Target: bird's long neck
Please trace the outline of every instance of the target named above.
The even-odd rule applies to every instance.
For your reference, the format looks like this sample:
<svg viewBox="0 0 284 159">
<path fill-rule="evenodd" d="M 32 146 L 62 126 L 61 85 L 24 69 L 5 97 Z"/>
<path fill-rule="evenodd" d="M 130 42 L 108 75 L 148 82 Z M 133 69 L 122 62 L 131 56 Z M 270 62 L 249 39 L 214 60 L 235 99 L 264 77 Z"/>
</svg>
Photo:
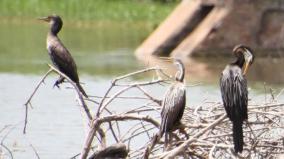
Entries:
<svg viewBox="0 0 284 159">
<path fill-rule="evenodd" d="M 47 37 L 46 42 L 48 50 L 50 47 L 54 47 L 54 45 L 58 45 L 56 44 L 60 43 L 60 40 L 57 35 L 58 33 L 61 29 L 62 25 L 61 25 L 57 23 L 52 22 L 50 25 L 50 29 L 47 35 Z"/>
<path fill-rule="evenodd" d="M 175 77 L 176 79 L 176 81 L 183 82 L 184 80 L 185 69 L 183 64 L 182 63 L 178 63 L 178 70 Z"/>
<path fill-rule="evenodd" d="M 235 65 L 236 65 L 241 68 L 243 68 L 245 61 L 244 55 L 241 53 L 240 53 L 236 56 L 236 60 L 230 64 Z"/>
<path fill-rule="evenodd" d="M 50 35 L 57 36 L 58 32 L 61 30 L 62 24 L 57 22 L 52 22 L 50 25 L 50 29 L 49 33 Z"/>
</svg>

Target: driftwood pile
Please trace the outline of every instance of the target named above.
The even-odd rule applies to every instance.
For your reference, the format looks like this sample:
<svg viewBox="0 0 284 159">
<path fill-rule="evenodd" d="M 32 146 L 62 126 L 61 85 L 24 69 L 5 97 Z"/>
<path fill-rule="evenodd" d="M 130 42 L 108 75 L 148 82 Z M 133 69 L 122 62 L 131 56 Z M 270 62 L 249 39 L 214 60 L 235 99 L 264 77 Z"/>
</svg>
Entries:
<svg viewBox="0 0 284 159">
<path fill-rule="evenodd" d="M 77 91 L 79 97 L 78 100 L 88 120 L 88 130 L 84 145 L 80 153 L 71 158 L 80 158 L 84 159 L 90 157 L 94 158 L 103 154 L 107 156 L 107 151 L 116 152 L 122 152 L 122 157 L 127 155 L 127 158 L 173 158 L 177 156 L 187 158 L 234 158 L 238 157 L 249 158 L 276 158 L 284 153 L 284 103 L 278 103 L 277 98 L 282 92 L 277 96 L 273 95 L 269 102 L 263 103 L 258 103 L 251 99 L 249 103 L 249 117 L 248 122 L 244 124 L 244 151 L 240 154 L 235 154 L 233 150 L 232 131 L 232 127 L 231 123 L 226 116 L 221 102 L 206 102 L 194 106 L 188 103 L 182 120 L 186 131 L 188 135 L 188 138 L 177 130 L 173 133 L 174 138 L 170 148 L 164 149 L 164 138 L 159 139 L 157 135 L 160 121 L 160 114 L 162 97 L 156 97 L 146 90 L 148 87 L 155 86 L 164 89 L 171 83 L 171 77 L 165 74 L 162 69 L 155 67 L 142 70 L 118 77 L 113 80 L 103 97 L 95 97 L 90 95 L 89 99 L 83 98 L 79 91 L 69 78 L 65 76 L 68 81 L 72 84 Z M 145 75 L 153 73 L 153 80 L 141 82 L 143 81 L 134 82 L 130 79 Z M 50 72 L 55 72 L 63 76 L 63 74 L 50 65 L 50 69 L 44 78 L 40 81 L 39 86 L 43 81 Z M 116 108 L 118 102 L 129 103 L 125 108 Z M 26 103 L 26 111 L 36 90 Z M 140 95 L 136 96 L 131 95 L 131 91 L 140 92 Z M 95 108 L 91 113 L 89 107 Z"/>
</svg>

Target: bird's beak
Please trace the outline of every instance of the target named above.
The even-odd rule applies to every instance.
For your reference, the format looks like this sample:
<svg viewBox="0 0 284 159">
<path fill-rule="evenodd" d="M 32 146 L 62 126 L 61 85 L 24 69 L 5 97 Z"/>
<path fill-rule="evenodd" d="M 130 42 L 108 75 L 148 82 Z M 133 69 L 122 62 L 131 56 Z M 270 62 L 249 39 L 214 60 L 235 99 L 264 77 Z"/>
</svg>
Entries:
<svg viewBox="0 0 284 159">
<path fill-rule="evenodd" d="M 48 17 L 41 17 L 36 19 L 41 20 L 48 22 L 50 21 L 50 18 Z"/>
<path fill-rule="evenodd" d="M 245 64 L 243 68 L 243 75 L 246 75 L 247 72 L 250 64 L 248 63 L 250 62 L 245 62 Z"/>
</svg>

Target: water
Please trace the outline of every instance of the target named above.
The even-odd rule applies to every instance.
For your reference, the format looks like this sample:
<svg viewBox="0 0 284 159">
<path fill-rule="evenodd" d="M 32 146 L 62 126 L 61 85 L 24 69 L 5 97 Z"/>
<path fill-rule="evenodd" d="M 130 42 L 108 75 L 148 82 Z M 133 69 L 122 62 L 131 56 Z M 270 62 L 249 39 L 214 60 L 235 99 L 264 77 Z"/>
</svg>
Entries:
<svg viewBox="0 0 284 159">
<path fill-rule="evenodd" d="M 5 22 L 0 23 L 0 128 L 0 138 L 7 147 L 13 152 L 14 158 L 37 158 L 31 146 L 35 148 L 41 158 L 68 158 L 80 152 L 84 139 L 85 133 L 83 115 L 75 100 L 74 92 L 70 89 L 65 89 L 70 85 L 64 84 L 60 90 L 51 88 L 56 78 L 54 74 L 48 77 L 32 101 L 33 108 L 29 113 L 29 122 L 26 136 L 22 134 L 24 115 L 24 104 L 37 83 L 48 69 L 46 63 L 50 63 L 45 47 L 45 38 L 48 27 L 44 24 L 31 20 L 27 22 Z M 142 25 L 114 24 L 72 25 L 72 23 L 66 23 L 61 34 L 59 35 L 76 60 L 79 69 L 80 77 L 88 94 L 102 96 L 110 85 L 110 81 L 117 76 L 144 68 L 158 65 L 163 68 L 170 74 L 174 74 L 175 68 L 171 65 L 151 57 L 136 58 L 133 52 L 150 31 L 147 27 Z M 187 89 L 188 106 L 193 107 L 205 101 L 221 101 L 218 83 L 220 73 L 230 59 L 218 58 L 197 58 L 193 59 L 183 59 L 186 65 L 187 85 L 196 85 Z M 250 95 L 254 102 L 262 103 L 271 96 L 267 93 L 271 87 L 276 95 L 284 88 L 283 59 L 263 58 L 257 58 L 248 75 Z M 153 86 L 146 89 L 155 97 L 161 100 L 166 88 L 161 86 Z M 125 111 L 133 105 L 140 105 L 141 101 L 132 101 L 118 102 L 116 106 L 119 111 Z M 131 78 L 129 82 L 151 80 L 153 74 L 146 74 L 146 76 Z M 134 96 L 140 94 L 133 89 L 129 94 Z M 6 149 L 0 148 L 5 154 L 5 158 L 9 158 Z M 280 95 L 279 101 L 284 103 L 284 96 Z M 5 139 L 5 134 L 11 131 Z M 9 127 L 1 131 L 5 126 Z M 91 109 L 94 110 L 94 104 Z"/>
</svg>

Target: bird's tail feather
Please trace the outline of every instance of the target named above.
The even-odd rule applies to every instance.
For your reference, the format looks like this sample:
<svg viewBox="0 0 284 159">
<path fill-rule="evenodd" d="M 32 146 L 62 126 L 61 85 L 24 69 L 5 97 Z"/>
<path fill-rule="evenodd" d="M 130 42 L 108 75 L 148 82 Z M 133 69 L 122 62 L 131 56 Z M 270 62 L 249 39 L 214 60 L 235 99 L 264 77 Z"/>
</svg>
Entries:
<svg viewBox="0 0 284 159">
<path fill-rule="evenodd" d="M 164 128 L 162 127 L 164 126 L 160 126 L 159 130 L 160 128 L 159 133 L 159 137 L 162 138 L 165 132 Z"/>
<path fill-rule="evenodd" d="M 163 116 L 160 124 L 159 132 L 160 130 L 159 135 L 161 139 L 166 131 L 166 127 L 165 129 L 166 125 L 166 119 L 163 119 Z"/>
<path fill-rule="evenodd" d="M 236 120 L 237 121 L 233 121 L 233 137 L 234 145 L 234 149 L 236 153 L 240 152 L 241 153 L 243 149 L 243 134 L 242 125 L 242 121 Z"/>
<path fill-rule="evenodd" d="M 76 83 L 76 85 L 82 94 L 87 98 L 88 98 L 88 96 L 81 85 L 78 83 Z"/>
</svg>

